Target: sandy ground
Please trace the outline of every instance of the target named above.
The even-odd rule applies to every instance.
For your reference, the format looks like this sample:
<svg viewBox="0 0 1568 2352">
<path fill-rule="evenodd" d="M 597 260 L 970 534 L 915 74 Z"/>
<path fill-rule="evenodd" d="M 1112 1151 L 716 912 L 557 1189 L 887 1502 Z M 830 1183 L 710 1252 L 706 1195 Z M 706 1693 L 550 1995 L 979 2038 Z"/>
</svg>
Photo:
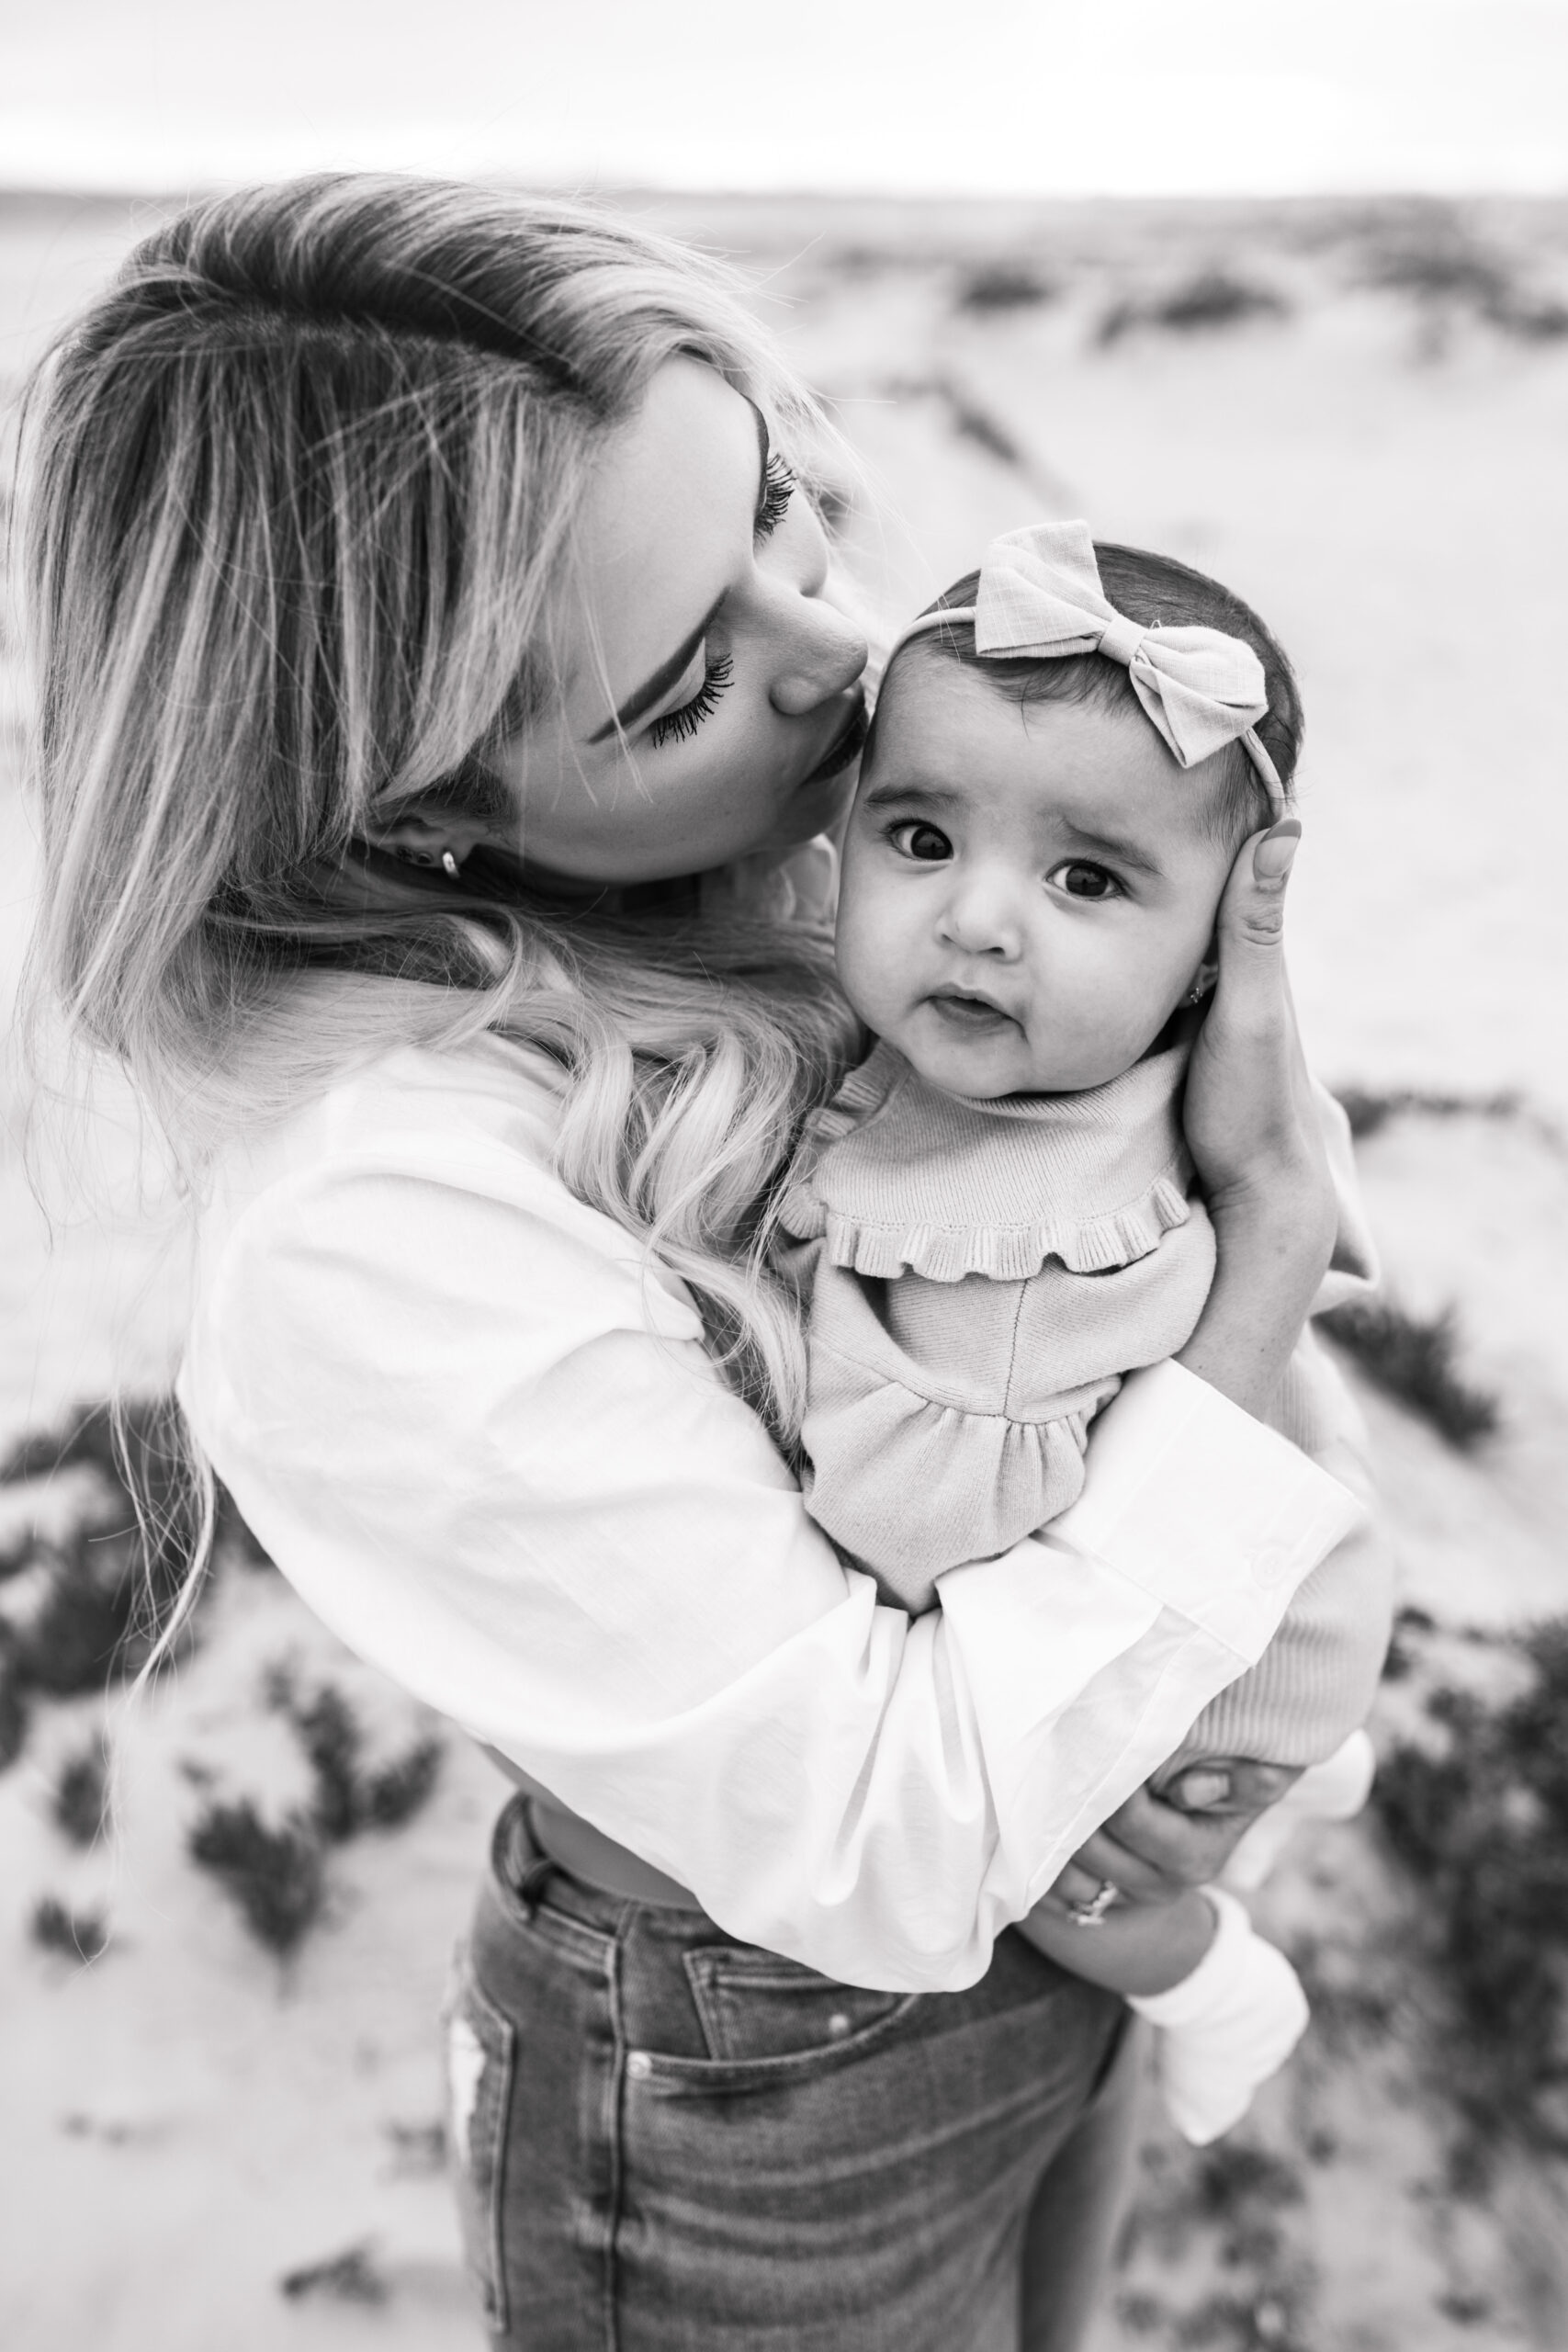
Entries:
<svg viewBox="0 0 1568 2352">
<path fill-rule="evenodd" d="M 1309 712 L 1308 832 L 1292 907 L 1297 988 L 1318 1066 L 1332 1082 L 1522 1098 L 1516 1114 L 1395 1116 L 1362 1149 L 1363 1173 L 1395 1294 L 1419 1312 L 1455 1307 L 1465 1370 L 1504 1400 L 1499 1438 L 1463 1457 L 1386 1399 L 1368 1397 L 1406 1596 L 1446 1623 L 1505 1628 L 1563 1610 L 1568 1594 L 1568 931 L 1556 902 L 1568 832 L 1558 700 L 1568 509 L 1568 337 L 1520 326 L 1568 295 L 1568 210 L 1514 207 L 1454 217 L 1374 210 L 679 205 L 660 216 L 735 255 L 844 434 L 849 550 L 874 599 L 896 616 L 975 561 L 988 533 L 1046 514 L 1087 514 L 1100 533 L 1166 548 L 1218 571 L 1269 616 L 1297 660 Z M 433 2134 L 441 2109 L 431 2020 L 499 1784 L 454 1736 L 436 1798 L 411 1826 L 335 1854 L 329 1921 L 280 1972 L 183 1852 L 193 1810 L 215 1786 L 287 1809 L 299 1761 L 258 1696 L 265 1667 L 290 1654 L 355 1691 L 389 1741 L 407 1736 L 407 1711 L 339 1653 L 274 1577 L 235 1570 L 218 1595 L 198 1657 L 148 1702 L 126 1740 L 125 1827 L 118 1856 L 73 1852 L 47 1819 L 59 1764 L 98 1724 L 86 1702 L 43 1710 L 23 1758 L 1 1778 L 1 2195 L 12 2248 L 0 2273 L 0 2338 L 17 2352 L 207 2352 L 373 2342 L 440 2351 L 474 2343 Z M 1177 2309 L 1215 2255 L 1203 2229 L 1181 2222 L 1179 2163 L 1151 2125 L 1144 2238 L 1095 2350 L 1201 2340 L 1368 2352 L 1568 2341 L 1543 2246 L 1567 2238 L 1555 2179 L 1511 2180 L 1482 2211 L 1449 2199 L 1415 2054 L 1393 2044 L 1376 2065 L 1311 2056 L 1261 2109 L 1258 2143 L 1285 2151 L 1305 2182 L 1274 2270 L 1253 2262 L 1246 2312 L 1182 2336 Z M 137 1209 L 135 1125 L 121 1104 L 97 1124 L 86 1192 L 53 1190 L 53 1241 L 23 1169 L 24 1105 L 11 1076 L 0 1178 L 0 1441 L 120 1379 L 146 1387 L 167 1374 L 180 1327 L 179 1242 Z M 114 206 L 0 205 L 0 373 L 16 379 L 52 323 L 111 266 L 135 222 Z M 1399 1904 L 1364 1838 L 1325 1831 L 1306 1843 L 1269 1896 L 1282 1921 L 1326 1922 L 1351 1968 L 1397 1937 Z M 17 685 L 0 662 L 0 1002 L 14 986 L 37 852 L 16 778 Z M 1116 304 L 1153 307 L 1213 269 L 1287 307 L 1222 328 L 1101 333 Z M 90 1968 L 40 1953 L 26 1928 L 40 1894 L 108 1915 L 115 1940 Z M 374 2305 L 277 2291 L 289 2272 L 363 2243 L 387 2297 Z M 1047 299 L 976 309 L 964 295 L 997 263 L 1036 273 Z"/>
</svg>

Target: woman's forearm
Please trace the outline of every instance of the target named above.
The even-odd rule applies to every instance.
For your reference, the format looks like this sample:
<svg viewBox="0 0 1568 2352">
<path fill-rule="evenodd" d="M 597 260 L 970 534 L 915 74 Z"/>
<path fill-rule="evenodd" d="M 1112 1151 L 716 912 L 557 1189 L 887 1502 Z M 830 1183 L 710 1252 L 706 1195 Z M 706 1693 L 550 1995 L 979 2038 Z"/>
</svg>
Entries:
<svg viewBox="0 0 1568 2352">
<path fill-rule="evenodd" d="M 1215 1209 L 1214 1219 L 1219 1248 L 1217 1271 L 1204 1309 L 1178 1362 L 1247 1412 L 1261 1418 L 1276 1393 L 1321 1282 L 1333 1236 L 1323 1238 L 1325 1200 L 1320 1189 L 1304 1190 L 1300 1214 L 1292 1218 L 1280 1201 Z"/>
</svg>

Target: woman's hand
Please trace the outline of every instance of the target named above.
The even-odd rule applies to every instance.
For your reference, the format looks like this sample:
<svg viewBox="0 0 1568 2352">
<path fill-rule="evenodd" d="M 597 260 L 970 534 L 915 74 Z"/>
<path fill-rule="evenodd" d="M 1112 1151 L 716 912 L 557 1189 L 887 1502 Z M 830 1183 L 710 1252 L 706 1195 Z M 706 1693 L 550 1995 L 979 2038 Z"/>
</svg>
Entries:
<svg viewBox="0 0 1568 2352">
<path fill-rule="evenodd" d="M 1329 1260 L 1337 1227 L 1334 1194 L 1289 992 L 1282 949 L 1285 891 L 1302 828 L 1290 817 L 1244 844 L 1226 886 L 1217 922 L 1219 978 L 1193 1050 L 1183 1111 L 1185 1132 L 1218 1238 L 1219 1268 L 1202 1317 L 1179 1361 L 1249 1410 L 1262 1412 L 1273 1394 Z"/>
<path fill-rule="evenodd" d="M 1256 1817 L 1281 1796 L 1298 1776 L 1294 1769 L 1242 1759 L 1193 1767 L 1157 1792 L 1148 1785 L 1137 1791 L 1082 1847 L 1044 1897 L 1045 1907 L 1066 1913 L 1070 1905 L 1089 1902 L 1109 1882 L 1122 1902 L 1166 1904 L 1185 1889 L 1213 1881 Z"/>
</svg>

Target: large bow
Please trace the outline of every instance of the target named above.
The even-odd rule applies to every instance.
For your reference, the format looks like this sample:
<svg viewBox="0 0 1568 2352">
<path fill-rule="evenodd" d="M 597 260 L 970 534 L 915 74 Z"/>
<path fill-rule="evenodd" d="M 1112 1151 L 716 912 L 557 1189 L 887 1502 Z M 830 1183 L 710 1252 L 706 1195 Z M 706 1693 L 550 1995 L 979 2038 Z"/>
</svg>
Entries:
<svg viewBox="0 0 1568 2352">
<path fill-rule="evenodd" d="M 975 607 L 926 613 L 904 635 L 926 632 L 952 620 L 973 617 L 976 650 L 982 657 L 1066 657 L 1097 651 L 1126 667 L 1140 705 L 1178 762 L 1185 770 L 1240 740 L 1274 800 L 1286 797 L 1276 768 L 1254 729 L 1269 708 L 1263 664 L 1251 645 L 1201 626 L 1145 627 L 1119 614 L 1103 594 L 1089 526 L 1080 520 L 1036 525 L 999 536 L 985 550 Z"/>
</svg>

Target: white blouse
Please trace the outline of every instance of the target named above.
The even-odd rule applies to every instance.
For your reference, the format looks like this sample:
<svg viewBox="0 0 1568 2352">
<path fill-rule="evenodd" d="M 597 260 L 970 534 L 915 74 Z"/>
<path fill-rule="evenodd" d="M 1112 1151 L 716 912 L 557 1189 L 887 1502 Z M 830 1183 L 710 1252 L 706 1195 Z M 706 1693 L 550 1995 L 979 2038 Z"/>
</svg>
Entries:
<svg viewBox="0 0 1568 2352">
<path fill-rule="evenodd" d="M 194 1430 L 260 1541 L 312 1608 L 355 1652 L 517 1763 L 598 1827 L 687 1886 L 725 1929 L 847 1981 L 889 1989 L 957 1989 L 984 1973 L 994 1938 L 1044 1891 L 1078 1844 L 1173 1750 L 1205 1703 L 1260 1655 L 1299 1584 L 1360 1516 L 1354 1498 L 1287 1442 L 1172 1363 L 1135 1374 L 1093 1430 L 1084 1496 L 1043 1534 L 941 1578 L 941 1608 L 918 1621 L 878 1602 L 872 1579 L 841 1567 L 760 1422 L 715 1374 L 689 1294 L 616 1224 L 571 1197 L 551 1170 L 558 1079 L 547 1060 L 491 1036 L 456 1052 L 400 1048 L 226 1155 L 202 1227 L 198 1299 L 178 1392 Z M 1071 1576 L 1040 1576 L 1038 1545 L 1070 1555 Z"/>
</svg>

